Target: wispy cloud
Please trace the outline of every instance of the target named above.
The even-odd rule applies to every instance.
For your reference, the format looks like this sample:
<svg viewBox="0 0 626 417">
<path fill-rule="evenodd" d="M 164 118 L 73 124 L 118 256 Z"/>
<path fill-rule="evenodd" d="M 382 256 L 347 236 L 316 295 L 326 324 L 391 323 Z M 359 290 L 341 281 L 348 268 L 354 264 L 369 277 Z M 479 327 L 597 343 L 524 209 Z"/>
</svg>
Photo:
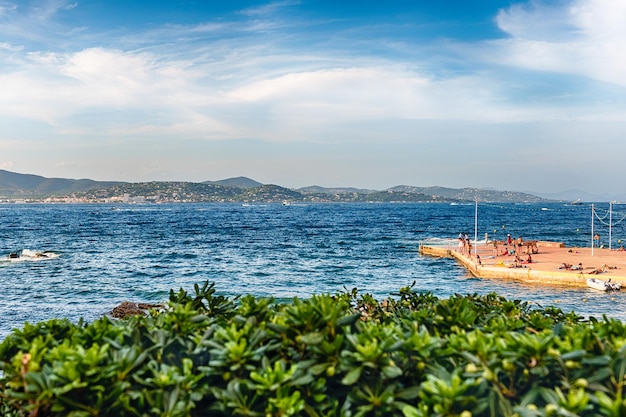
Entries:
<svg viewBox="0 0 626 417">
<path fill-rule="evenodd" d="M 0 1 L 0 17 L 2 17 L 9 14 L 13 12 L 17 9 L 17 4 L 10 2 L 6 1 L 2 1 L 1 3 Z"/>
<path fill-rule="evenodd" d="M 26 49 L 49 48 L 54 48 L 66 43 L 69 35 L 73 32 L 73 28 L 68 28 L 60 22 L 59 15 L 77 7 L 77 3 L 71 3 L 65 0 L 43 0 L 39 1 L 10 2 L 0 3 L 0 34 L 13 43 L 22 46 Z"/>
<path fill-rule="evenodd" d="M 252 17 L 266 16 L 275 13 L 280 10 L 290 6 L 295 6 L 301 4 L 301 1 L 295 0 L 286 0 L 280 1 L 272 2 L 259 6 L 247 8 L 240 11 L 239 13 L 246 16 L 254 16 Z"/>
<path fill-rule="evenodd" d="M 10 51 L 19 51 L 23 49 L 23 47 L 14 45 L 8 42 L 0 42 L 0 49 Z"/>
</svg>

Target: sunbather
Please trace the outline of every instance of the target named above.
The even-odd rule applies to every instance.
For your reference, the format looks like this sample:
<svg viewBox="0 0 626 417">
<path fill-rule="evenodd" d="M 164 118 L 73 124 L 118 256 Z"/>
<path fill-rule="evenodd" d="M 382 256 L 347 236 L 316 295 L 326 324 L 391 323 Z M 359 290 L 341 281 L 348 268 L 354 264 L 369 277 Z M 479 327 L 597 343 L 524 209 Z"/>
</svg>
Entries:
<svg viewBox="0 0 626 417">
<path fill-rule="evenodd" d="M 605 266 L 602 266 L 602 267 L 595 269 L 587 273 L 592 274 L 599 274 L 605 272 L 606 270 Z"/>
</svg>

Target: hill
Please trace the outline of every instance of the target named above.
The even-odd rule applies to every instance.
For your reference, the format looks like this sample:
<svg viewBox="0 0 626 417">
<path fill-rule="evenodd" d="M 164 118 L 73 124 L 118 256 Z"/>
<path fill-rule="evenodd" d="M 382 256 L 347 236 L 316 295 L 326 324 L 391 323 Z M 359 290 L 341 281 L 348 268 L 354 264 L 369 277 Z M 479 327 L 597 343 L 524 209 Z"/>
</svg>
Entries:
<svg viewBox="0 0 626 417">
<path fill-rule="evenodd" d="M 361 194 L 367 194 L 377 192 L 376 190 L 362 189 L 350 187 L 336 187 L 330 188 L 315 185 L 299 188 L 298 191 L 305 193 L 309 193 L 332 194 L 352 194 L 356 193 Z"/>
<path fill-rule="evenodd" d="M 103 182 L 86 179 L 82 179 L 76 180 L 72 179 L 50 178 L 29 174 L 20 174 L 4 170 L 0 170 L 0 196 L 19 198 L 41 198 L 57 194 L 68 194 L 90 190 L 97 188 L 102 188 L 114 186 L 122 183 L 111 181 Z"/>
<path fill-rule="evenodd" d="M 27 174 L 21 174 L 0 170 L 0 201 L 10 201 L 23 200 L 35 202 L 82 202 L 86 203 L 103 202 L 252 202 L 445 202 L 479 201 L 484 202 L 534 202 L 547 200 L 527 193 L 470 188 L 456 189 L 441 187 L 421 187 L 402 185 L 385 190 L 373 190 L 344 187 L 327 188 L 318 186 L 305 187 L 298 189 L 291 189 L 272 184 L 263 184 L 246 177 L 238 177 L 215 181 L 206 181 L 201 183 L 166 181 L 142 182 L 138 183 L 50 178 Z"/>
<path fill-rule="evenodd" d="M 235 177 L 217 181 L 206 181 L 203 183 L 209 184 L 213 184 L 217 185 L 233 187 L 242 188 L 246 189 L 259 187 L 263 185 L 263 184 L 249 178 L 240 176 L 241 177 Z"/>
<path fill-rule="evenodd" d="M 411 193 L 420 193 L 431 196 L 435 196 L 464 201 L 472 201 L 477 200 L 483 202 L 534 202 L 545 201 L 546 199 L 535 195 L 526 193 L 509 191 L 501 191 L 484 189 L 470 188 L 455 189 L 442 187 L 419 187 L 403 185 L 391 188 L 390 190 Z"/>
</svg>

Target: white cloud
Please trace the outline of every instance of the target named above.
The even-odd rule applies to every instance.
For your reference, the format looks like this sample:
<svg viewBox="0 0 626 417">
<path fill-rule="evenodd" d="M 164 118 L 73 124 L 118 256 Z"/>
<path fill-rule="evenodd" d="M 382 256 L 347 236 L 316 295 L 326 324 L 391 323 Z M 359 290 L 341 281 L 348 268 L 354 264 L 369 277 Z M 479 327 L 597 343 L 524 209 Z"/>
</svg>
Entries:
<svg viewBox="0 0 626 417">
<path fill-rule="evenodd" d="M 252 82 L 235 89 L 226 96 L 234 102 L 248 103 L 253 111 L 263 110 L 270 122 L 281 127 L 267 133 L 266 140 L 272 137 L 292 138 L 303 137 L 298 132 L 317 132 L 320 126 L 356 125 L 360 123 L 387 122 L 394 120 L 448 120 L 480 122 L 515 122 L 527 120 L 543 120 L 547 117 L 554 117 L 551 108 L 548 116 L 545 108 L 527 107 L 503 103 L 499 96 L 502 92 L 502 87 L 497 81 L 481 75 L 461 76 L 448 79 L 432 79 L 406 69 L 394 67 L 360 67 L 292 73 L 277 77 Z"/>
<path fill-rule="evenodd" d="M 61 62 L 60 56 L 58 54 L 51 52 L 29 52 L 26 56 L 28 60 L 37 65 L 51 65 L 60 64 Z"/>
<path fill-rule="evenodd" d="M 0 74 L 0 82 L 7 86 L 0 99 L 0 112 L 44 121 L 59 128 L 58 133 L 78 137 L 89 135 L 139 137 L 165 136 L 183 138 L 221 139 L 251 137 L 274 141 L 316 140 L 331 141 L 352 140 L 342 135 L 328 134 L 325 130 L 380 121 L 401 120 L 467 120 L 477 122 L 506 122 L 554 117 L 552 109 L 546 117 L 546 108 L 522 107 L 501 103 L 501 87 L 495 80 L 477 74 L 447 79 L 431 79 L 397 64 L 311 70 L 284 71 L 283 75 L 275 75 L 272 60 L 279 64 L 284 57 L 263 57 L 252 51 L 244 51 L 246 63 L 239 68 L 231 65 L 241 53 L 186 61 L 155 53 L 90 48 L 67 54 L 47 52 L 25 54 L 26 65 L 19 71 Z M 232 79 L 225 83 L 221 76 L 230 67 Z M 253 73 L 248 68 L 258 66 L 259 70 Z"/>
<path fill-rule="evenodd" d="M 1 17 L 15 11 L 17 8 L 17 4 L 10 2 L 6 1 L 2 1 L 1 3 L 0 1 L 0 17 Z"/>
<path fill-rule="evenodd" d="M 523 7 L 519 5 L 500 11 L 496 20 L 499 27 L 510 35 L 510 39 L 498 43 L 494 60 L 510 65 L 529 69 L 577 75 L 626 87 L 626 54 L 622 51 L 626 50 L 626 1 L 578 0 L 573 2 L 556 6 L 535 2 Z"/>
<path fill-rule="evenodd" d="M 19 51 L 23 49 L 23 47 L 18 45 L 14 45 L 9 42 L 0 42 L 0 50 L 5 50 L 15 52 Z"/>
<path fill-rule="evenodd" d="M 66 0 L 43 0 L 41 1 L 35 2 L 35 6 L 32 7 L 32 15 L 36 17 L 41 21 L 48 21 L 60 11 L 63 10 L 70 10 L 76 7 L 78 3 L 71 3 Z"/>
<path fill-rule="evenodd" d="M 240 12 L 242 15 L 249 16 L 260 16 L 274 13 L 278 10 L 285 7 L 297 5 L 302 2 L 295 0 L 284 0 L 282 1 L 278 1 L 272 2 L 256 7 L 252 7 L 245 9 Z"/>
<path fill-rule="evenodd" d="M 56 119 L 64 118 L 98 109 L 105 112 L 141 109 L 148 111 L 155 108 L 164 108 L 176 113 L 182 101 L 189 100 L 193 101 L 195 94 L 192 82 L 194 74 L 181 68 L 178 62 L 158 62 L 158 58 L 148 53 L 136 53 L 98 48 L 90 48 L 71 54 L 62 54 L 50 52 L 28 53 L 23 64 L 19 69 L 0 73 L 0 80 L 4 86 L 3 93 L 0 97 L 0 112 L 46 121 L 53 124 L 57 123 Z"/>
</svg>

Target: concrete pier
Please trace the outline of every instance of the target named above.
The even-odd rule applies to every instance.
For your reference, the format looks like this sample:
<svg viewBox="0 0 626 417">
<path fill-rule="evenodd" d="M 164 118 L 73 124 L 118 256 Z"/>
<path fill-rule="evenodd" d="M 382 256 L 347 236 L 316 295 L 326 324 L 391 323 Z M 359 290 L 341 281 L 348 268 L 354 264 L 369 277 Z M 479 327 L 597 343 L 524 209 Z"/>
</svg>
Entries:
<svg viewBox="0 0 626 417">
<path fill-rule="evenodd" d="M 537 241 L 536 253 L 531 253 L 532 262 L 515 263 L 515 255 L 502 255 L 503 246 L 498 247 L 500 254 L 495 254 L 492 242 L 480 243 L 474 247 L 469 255 L 454 245 L 438 245 L 420 244 L 419 252 L 424 255 L 439 257 L 447 257 L 456 259 L 474 276 L 487 279 L 510 279 L 540 285 L 587 286 L 586 282 L 587 278 L 593 277 L 618 283 L 626 290 L 626 251 L 613 250 L 596 248 L 589 248 L 565 247 L 562 243 Z M 582 264 L 582 270 L 568 270 L 562 268 L 562 264 L 569 264 L 575 266 Z M 527 254 L 518 254 L 524 262 L 527 258 Z"/>
</svg>

